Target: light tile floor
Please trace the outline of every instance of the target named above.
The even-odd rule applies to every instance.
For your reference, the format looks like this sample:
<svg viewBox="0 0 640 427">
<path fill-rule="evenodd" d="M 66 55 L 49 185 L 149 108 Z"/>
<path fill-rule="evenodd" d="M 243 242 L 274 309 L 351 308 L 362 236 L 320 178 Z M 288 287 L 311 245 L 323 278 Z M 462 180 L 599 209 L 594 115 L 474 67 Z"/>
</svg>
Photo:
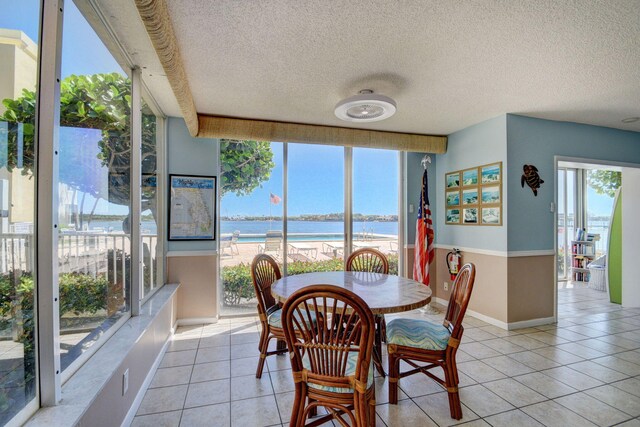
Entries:
<svg viewBox="0 0 640 427">
<path fill-rule="evenodd" d="M 561 289 L 559 293 L 559 323 L 509 332 L 469 316 L 465 320 L 465 332 L 458 356 L 463 419 L 458 422 L 450 418 L 447 396 L 434 382 L 423 375 L 416 375 L 400 380 L 400 400 L 397 406 L 388 404 L 388 380 L 376 377 L 377 425 L 382 426 L 444 426 L 456 424 L 471 426 L 640 426 L 640 309 L 625 309 L 609 303 L 604 293 L 586 289 Z M 138 410 L 132 426 L 236 426 L 243 427 L 288 425 L 294 389 L 287 356 L 270 356 L 261 380 L 255 378 L 259 324 L 256 318 L 223 319 L 215 325 L 183 327 L 178 330 Z M 418 311 L 402 315 L 437 321 L 442 316 L 426 316 Z"/>
</svg>

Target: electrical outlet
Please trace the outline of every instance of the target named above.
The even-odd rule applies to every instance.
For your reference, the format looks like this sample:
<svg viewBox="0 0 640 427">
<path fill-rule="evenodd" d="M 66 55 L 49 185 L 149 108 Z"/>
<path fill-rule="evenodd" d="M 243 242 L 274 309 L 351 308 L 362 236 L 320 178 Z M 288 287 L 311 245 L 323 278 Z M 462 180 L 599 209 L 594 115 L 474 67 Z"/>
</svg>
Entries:
<svg viewBox="0 0 640 427">
<path fill-rule="evenodd" d="M 413 204 L 409 204 L 409 213 L 413 213 L 414 211 L 414 206 Z"/>
<path fill-rule="evenodd" d="M 127 393 L 129 384 L 129 369 L 128 369 L 123 373 L 122 384 L 122 394 L 123 396 Z"/>
<path fill-rule="evenodd" d="M 449 284 L 447 284 L 449 283 L 445 281 L 443 287 L 444 287 L 444 291 L 448 291 Z"/>
</svg>

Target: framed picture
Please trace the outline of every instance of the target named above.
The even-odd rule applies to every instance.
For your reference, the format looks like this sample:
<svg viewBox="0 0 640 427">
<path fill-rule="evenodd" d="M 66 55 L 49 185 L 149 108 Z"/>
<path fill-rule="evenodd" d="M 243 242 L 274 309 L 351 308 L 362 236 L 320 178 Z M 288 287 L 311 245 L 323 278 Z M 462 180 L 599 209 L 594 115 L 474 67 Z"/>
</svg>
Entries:
<svg viewBox="0 0 640 427">
<path fill-rule="evenodd" d="M 169 214 L 169 240 L 215 240 L 216 220 L 216 176 L 180 175 L 170 175 Z"/>
<path fill-rule="evenodd" d="M 481 196 L 482 204 L 492 204 L 501 202 L 500 192 L 500 188 L 497 184 L 492 186 L 483 186 L 481 189 Z"/>
<path fill-rule="evenodd" d="M 482 184 L 496 183 L 501 181 L 501 163 L 496 163 L 488 165 L 481 167 Z"/>
<path fill-rule="evenodd" d="M 477 204 L 478 202 L 478 188 L 476 187 L 477 188 L 468 189 L 464 189 L 462 192 L 462 204 L 464 205 Z"/>
<path fill-rule="evenodd" d="M 500 225 L 501 223 L 500 207 L 482 207 L 482 224 L 493 225 Z"/>
<path fill-rule="evenodd" d="M 460 205 L 460 195 L 459 191 L 447 191 L 446 194 L 446 205 L 449 206 L 456 206 Z"/>
<path fill-rule="evenodd" d="M 453 225 L 502 226 L 502 161 L 448 173 L 445 173 L 445 223 Z"/>
<path fill-rule="evenodd" d="M 460 222 L 460 209 L 456 208 L 454 209 L 447 209 L 446 212 L 446 223 L 451 224 L 459 224 Z"/>
<path fill-rule="evenodd" d="M 453 173 L 449 173 L 445 175 L 446 179 L 446 187 L 449 188 L 456 188 L 460 186 L 460 174 L 459 172 L 455 172 Z"/>
<path fill-rule="evenodd" d="M 466 208 L 464 209 L 463 210 L 463 224 L 478 224 L 478 208 Z"/>
<path fill-rule="evenodd" d="M 479 169 L 476 168 L 472 169 L 464 170 L 462 173 L 463 176 L 462 179 L 463 186 L 468 186 L 477 185 L 478 183 L 478 170 Z"/>
</svg>

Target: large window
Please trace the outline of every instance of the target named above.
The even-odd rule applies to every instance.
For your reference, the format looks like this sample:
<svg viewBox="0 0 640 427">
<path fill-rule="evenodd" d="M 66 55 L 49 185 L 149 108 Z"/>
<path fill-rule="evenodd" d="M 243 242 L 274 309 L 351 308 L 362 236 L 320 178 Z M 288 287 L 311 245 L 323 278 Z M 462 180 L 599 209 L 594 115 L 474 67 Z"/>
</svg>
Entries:
<svg viewBox="0 0 640 427">
<path fill-rule="evenodd" d="M 159 166 L 160 152 L 158 144 L 158 119 L 149 106 L 143 102 L 141 121 L 142 130 L 141 171 L 141 183 L 142 187 L 141 196 L 141 239 L 143 271 L 141 298 L 145 298 L 163 283 L 162 240 L 158 238 L 158 231 L 160 227 L 161 207 L 159 198 L 162 181 Z"/>
<path fill-rule="evenodd" d="M 4 0 L 0 2 L 0 185 L 0 425 L 4 425 L 27 406 L 36 404 L 37 382 L 36 374 L 35 309 L 35 241 L 34 237 L 35 211 L 35 155 L 36 151 L 35 130 L 36 92 L 38 57 L 37 47 L 40 17 L 40 2 L 35 0 L 12 2 Z"/>
<path fill-rule="evenodd" d="M 374 247 L 386 253 L 390 261 L 391 272 L 396 275 L 398 263 L 398 221 L 399 155 L 397 151 L 348 148 L 309 144 L 222 140 L 220 146 L 221 172 L 220 236 L 219 241 L 222 288 L 220 296 L 222 314 L 255 313 L 255 293 L 251 282 L 250 265 L 256 254 L 265 253 L 273 256 L 281 267 L 283 274 L 292 275 L 309 272 L 344 270 L 344 258 L 349 254 L 349 248 Z"/>
<path fill-rule="evenodd" d="M 304 144 L 288 144 L 287 177 L 288 186 L 287 245 L 289 257 L 286 273 L 290 275 L 316 271 L 342 270 L 345 251 L 344 217 L 344 161 L 345 151 L 344 147 Z"/>
<path fill-rule="evenodd" d="M 353 195 L 352 210 L 353 250 L 364 247 L 372 247 L 381 251 L 387 255 L 390 265 L 390 274 L 398 274 L 398 190 L 399 186 L 398 151 L 353 148 Z"/>
<path fill-rule="evenodd" d="M 257 253 L 265 253 L 275 257 L 282 270 L 285 257 L 283 219 L 284 208 L 283 191 L 283 143 L 250 141 L 222 140 L 220 146 L 221 171 L 220 188 L 221 197 L 220 214 L 220 235 L 219 240 L 221 277 L 222 285 L 220 310 L 223 315 L 254 313 L 256 309 L 255 294 L 250 275 L 250 264 Z"/>
<path fill-rule="evenodd" d="M 67 2 L 64 11 L 64 25 L 62 45 L 62 74 L 60 104 L 59 177 L 59 243 L 60 347 L 61 367 L 64 371 L 86 352 L 121 318 L 130 311 L 131 261 L 131 221 L 130 212 L 131 152 L 130 117 L 131 85 L 129 77 L 120 67 L 72 2 Z"/>
</svg>

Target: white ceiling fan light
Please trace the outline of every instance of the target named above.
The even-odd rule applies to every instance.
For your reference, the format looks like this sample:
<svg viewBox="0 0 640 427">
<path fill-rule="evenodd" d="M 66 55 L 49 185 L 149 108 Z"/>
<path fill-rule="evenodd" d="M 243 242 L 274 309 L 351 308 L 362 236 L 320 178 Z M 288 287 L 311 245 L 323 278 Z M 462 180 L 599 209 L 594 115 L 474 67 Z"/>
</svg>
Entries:
<svg viewBox="0 0 640 427">
<path fill-rule="evenodd" d="M 359 94 L 345 99 L 339 102 L 336 106 L 334 112 L 337 118 L 345 121 L 354 122 L 373 122 L 386 119 L 394 115 L 396 111 L 396 103 L 392 98 L 382 95 L 374 94 L 372 90 L 361 90 Z"/>
</svg>

